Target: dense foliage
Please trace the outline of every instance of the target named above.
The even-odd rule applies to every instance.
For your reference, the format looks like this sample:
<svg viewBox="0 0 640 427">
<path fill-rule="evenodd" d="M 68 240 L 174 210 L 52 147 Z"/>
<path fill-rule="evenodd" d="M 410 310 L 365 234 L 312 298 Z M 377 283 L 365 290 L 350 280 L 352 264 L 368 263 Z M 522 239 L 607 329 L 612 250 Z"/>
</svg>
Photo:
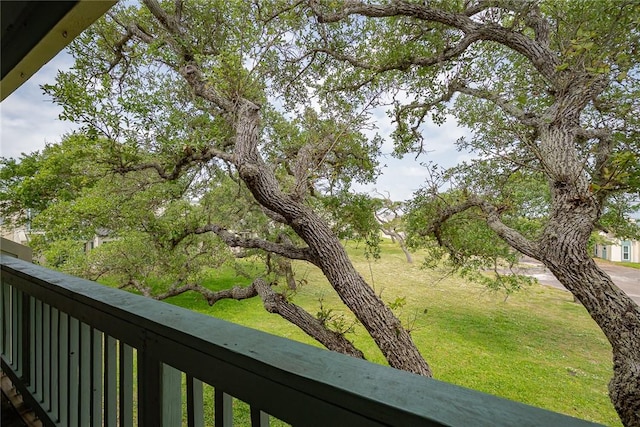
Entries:
<svg viewBox="0 0 640 427">
<path fill-rule="evenodd" d="M 637 210 L 640 187 L 639 99 L 640 5 L 637 1 L 496 1 L 290 2 L 144 1 L 144 7 L 120 5 L 73 43 L 74 67 L 44 89 L 65 109 L 61 117 L 83 124 L 83 131 L 38 155 L 4 161 L 2 199 L 4 214 L 20 216 L 28 208 L 40 213 L 34 222 L 47 231 L 38 239 L 65 255 L 49 260 L 61 266 L 77 261 L 69 243 L 103 232 L 116 240 L 83 259 L 85 273 L 118 272 L 123 282 L 151 294 L 147 280 L 164 280 L 165 295 L 198 290 L 211 304 L 221 298 L 261 297 L 266 309 L 290 320 L 329 348 L 362 357 L 362 353 L 337 330 L 288 301 L 287 293 L 271 286 L 273 274 L 284 274 L 290 287 L 296 287 L 287 259 L 300 259 L 319 267 L 341 299 L 370 334 L 392 366 L 431 376 L 431 371 L 400 322 L 352 266 L 338 238 L 358 236 L 366 240 L 373 256 L 380 229 L 395 230 L 391 212 L 400 208 L 386 201 L 352 193 L 352 183 L 373 183 L 378 172 L 381 137 L 368 137 L 372 108 L 386 108 L 396 127 L 392 135 L 397 155 L 429 153 L 429 136 L 424 123 L 453 119 L 472 130 L 470 136 L 457 141 L 459 148 L 476 154 L 476 159 L 446 170 L 432 166 L 429 180 L 405 208 L 410 244 L 428 249 L 431 263 L 447 262 L 464 274 L 511 291 L 523 282 L 502 272 L 524 254 L 542 261 L 585 307 L 612 345 L 615 367 L 609 395 L 625 425 L 640 425 L 640 309 L 592 260 L 587 248 L 594 231 L 607 230 L 623 237 L 638 237 L 638 227 L 627 220 Z M 198 272 L 239 256 L 262 255 L 268 268 L 247 288 L 215 294 L 200 287 Z M 478 273 L 493 268 L 494 278 Z"/>
</svg>

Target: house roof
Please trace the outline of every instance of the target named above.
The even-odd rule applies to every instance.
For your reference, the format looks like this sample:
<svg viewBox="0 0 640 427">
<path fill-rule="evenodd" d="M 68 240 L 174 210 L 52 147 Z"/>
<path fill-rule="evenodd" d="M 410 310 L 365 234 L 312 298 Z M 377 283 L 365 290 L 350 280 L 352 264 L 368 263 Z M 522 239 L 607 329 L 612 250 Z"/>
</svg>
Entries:
<svg viewBox="0 0 640 427">
<path fill-rule="evenodd" d="M 116 1 L 110 0 L 31 1 L 21 0 L 17 1 L 0 1 L 0 22 L 1 26 L 0 45 L 1 58 L 0 65 L 1 73 L 0 90 L 1 100 L 5 99 L 92 23 L 106 12 Z"/>
</svg>

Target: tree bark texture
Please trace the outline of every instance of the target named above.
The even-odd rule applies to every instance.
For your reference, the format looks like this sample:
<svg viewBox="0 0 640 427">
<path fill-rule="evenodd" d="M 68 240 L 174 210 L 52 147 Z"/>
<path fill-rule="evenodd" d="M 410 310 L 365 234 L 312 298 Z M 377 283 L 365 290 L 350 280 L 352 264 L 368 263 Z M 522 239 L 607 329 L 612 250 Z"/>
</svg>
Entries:
<svg viewBox="0 0 640 427">
<path fill-rule="evenodd" d="M 540 126 L 541 139 L 539 149 L 539 157 L 549 182 L 551 197 L 551 213 L 542 235 L 536 242 L 528 240 L 502 222 L 496 209 L 478 196 L 470 196 L 467 202 L 445 210 L 438 222 L 442 222 L 471 206 L 479 206 L 485 213 L 488 225 L 511 246 L 523 253 L 541 261 L 572 294 L 580 301 L 608 339 L 612 347 L 614 374 L 609 386 L 609 392 L 612 403 L 625 426 L 640 426 L 640 309 L 634 301 L 614 284 L 610 277 L 596 265 L 587 250 L 589 237 L 600 214 L 601 200 L 589 190 L 589 180 L 584 176 L 575 143 L 576 120 L 563 120 L 555 117 L 553 124 Z"/>
<path fill-rule="evenodd" d="M 272 313 L 276 313 L 288 321 L 294 324 L 322 344 L 328 349 L 355 357 L 364 359 L 364 354 L 340 333 L 330 330 L 319 320 L 300 307 L 290 302 L 281 294 L 274 292 L 268 284 L 262 279 L 257 279 L 253 282 L 252 286 L 263 301 L 263 305 L 268 312 Z"/>
<path fill-rule="evenodd" d="M 308 207 L 291 195 L 283 193 L 273 172 L 261 157 L 258 148 L 260 141 L 260 107 L 239 94 L 232 99 L 213 84 L 203 74 L 192 50 L 184 40 L 185 35 L 178 21 L 164 11 L 156 0 L 143 0 L 162 28 L 167 32 L 166 38 L 169 46 L 181 60 L 177 70 L 191 87 L 195 95 L 209 102 L 220 115 L 230 122 L 235 131 L 233 154 L 219 150 L 212 146 L 207 149 L 207 158 L 185 157 L 170 173 L 158 165 L 153 166 L 164 179 L 175 179 L 183 169 L 194 162 L 216 157 L 234 164 L 240 176 L 257 201 L 272 215 L 288 225 L 306 242 L 309 247 L 295 252 L 300 259 L 305 259 L 319 267 L 346 306 L 350 309 L 372 337 L 391 366 L 400 369 L 431 377 L 431 371 L 412 339 L 401 323 L 354 268 L 340 242 L 326 223 Z M 269 310 L 276 311 L 284 317 L 289 316 L 305 326 L 304 314 L 269 296 L 264 306 Z M 229 236 L 221 230 L 216 232 L 225 241 L 241 246 L 248 241 Z M 201 232 L 216 231 L 213 227 L 205 228 Z M 289 250 L 279 253 L 286 257 Z M 257 286 L 265 292 L 266 288 Z M 151 42 L 140 37 L 146 43 Z"/>
<path fill-rule="evenodd" d="M 600 269 L 589 255 L 587 249 L 587 240 L 592 229 L 587 219 L 595 207 L 591 201 L 575 198 L 575 194 L 571 189 L 556 188 L 554 197 L 557 201 L 556 206 L 544 235 L 540 242 L 540 259 L 566 288 L 580 301 L 603 332 L 612 346 L 614 373 L 609 385 L 609 394 L 614 406 L 625 426 L 640 426 L 640 308 L 632 299 L 616 286 L 608 275 Z"/>
<path fill-rule="evenodd" d="M 282 216 L 292 228 L 307 244 L 310 261 L 319 267 L 341 299 L 362 324 L 374 340 L 391 366 L 400 369 L 431 377 L 431 369 L 418 350 L 409 333 L 404 328 L 401 323 L 354 268 L 339 240 L 335 236 L 329 226 L 309 208 L 282 192 L 273 173 L 263 161 L 257 150 L 259 139 L 259 107 L 247 101 L 243 101 L 237 111 L 235 158 L 235 163 L 243 180 L 258 202 L 270 210 Z"/>
</svg>

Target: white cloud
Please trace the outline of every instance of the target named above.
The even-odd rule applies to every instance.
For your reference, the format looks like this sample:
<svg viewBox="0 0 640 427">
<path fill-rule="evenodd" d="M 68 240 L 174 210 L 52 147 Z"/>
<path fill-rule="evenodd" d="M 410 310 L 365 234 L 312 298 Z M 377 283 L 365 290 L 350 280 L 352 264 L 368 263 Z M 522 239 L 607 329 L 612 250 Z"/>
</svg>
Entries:
<svg viewBox="0 0 640 427">
<path fill-rule="evenodd" d="M 428 174 L 426 168 L 422 167 L 411 155 L 402 159 L 386 159 L 385 163 L 387 167 L 383 171 L 376 184 L 368 186 L 360 186 L 358 190 L 364 192 L 371 192 L 374 188 L 383 194 L 389 194 L 392 200 L 406 200 L 411 198 L 412 194 L 422 186 Z"/>
<path fill-rule="evenodd" d="M 381 149 L 384 156 L 380 163 L 386 165 L 376 183 L 372 185 L 358 185 L 354 187 L 356 191 L 370 193 L 375 189 L 384 194 L 389 193 L 392 200 L 408 200 L 415 191 L 422 187 L 428 175 L 427 169 L 420 164 L 432 162 L 446 168 L 453 166 L 465 160 L 469 160 L 475 157 L 472 153 L 458 151 L 454 143 L 461 137 L 469 135 L 469 130 L 463 127 L 458 126 L 456 119 L 452 116 L 448 116 L 446 122 L 441 125 L 436 125 L 430 120 L 426 120 L 422 128 L 422 135 L 424 139 L 424 148 L 425 152 L 416 159 L 415 154 L 406 155 L 401 159 L 394 158 L 389 155 L 393 150 L 393 143 L 390 136 L 396 126 L 391 119 L 381 107 L 372 112 L 372 120 L 376 126 L 375 130 L 369 133 L 370 137 L 377 133 L 385 139 Z"/>
<path fill-rule="evenodd" d="M 42 92 L 41 85 L 54 83 L 58 70 L 68 70 L 72 64 L 72 59 L 69 54 L 63 51 L 46 64 L 30 79 L 3 101 L 0 105 L 0 156 L 5 157 L 19 157 L 21 153 L 30 153 L 42 149 L 46 143 L 51 143 L 59 141 L 62 135 L 75 129 L 79 126 L 69 122 L 64 122 L 58 119 L 62 109 L 53 103 L 49 97 Z"/>
</svg>

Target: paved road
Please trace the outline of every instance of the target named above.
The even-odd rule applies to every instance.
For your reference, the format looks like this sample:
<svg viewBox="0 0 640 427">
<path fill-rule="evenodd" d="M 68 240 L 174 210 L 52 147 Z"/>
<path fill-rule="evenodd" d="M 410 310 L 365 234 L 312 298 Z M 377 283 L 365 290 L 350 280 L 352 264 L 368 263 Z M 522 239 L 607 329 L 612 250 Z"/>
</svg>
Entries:
<svg viewBox="0 0 640 427">
<path fill-rule="evenodd" d="M 606 261 L 596 259 L 596 263 L 611 277 L 615 284 L 623 290 L 634 300 L 640 304 L 640 270 L 622 266 Z M 525 268 L 522 273 L 537 278 L 540 283 L 561 289 L 566 290 L 562 284 L 539 262 L 530 258 L 524 258 L 521 263 Z"/>
</svg>

